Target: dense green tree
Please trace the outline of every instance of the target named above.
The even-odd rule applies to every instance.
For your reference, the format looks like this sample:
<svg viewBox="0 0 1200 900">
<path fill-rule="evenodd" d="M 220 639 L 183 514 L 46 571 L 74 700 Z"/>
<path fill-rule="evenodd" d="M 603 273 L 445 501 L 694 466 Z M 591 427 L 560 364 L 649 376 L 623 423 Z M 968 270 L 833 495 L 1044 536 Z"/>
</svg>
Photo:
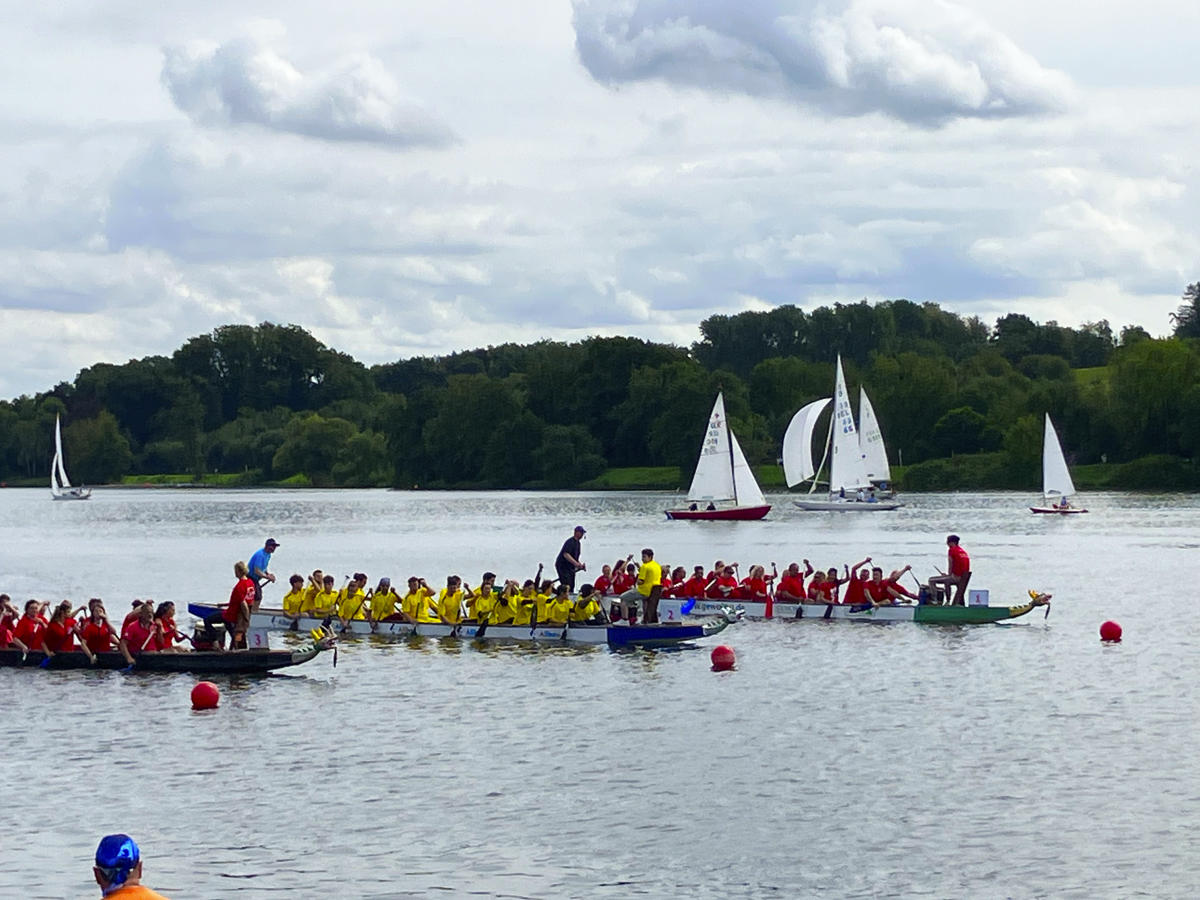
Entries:
<svg viewBox="0 0 1200 900">
<path fill-rule="evenodd" d="M 128 472 L 133 458 L 129 442 L 120 430 L 116 418 L 106 410 L 94 418 L 72 422 L 63 428 L 64 453 L 70 461 L 70 471 L 74 480 L 81 483 L 104 483 L 118 481 Z"/>
<path fill-rule="evenodd" d="M 346 462 L 343 458 L 344 452 L 357 431 L 354 424 L 343 419 L 327 419 L 314 413 L 293 418 L 288 424 L 283 442 L 272 458 L 272 466 L 278 478 L 286 478 L 298 474 L 306 475 L 314 485 L 326 485 L 334 483 L 333 474 L 334 467 L 339 461 Z"/>
<path fill-rule="evenodd" d="M 357 487 L 387 486 L 392 483 L 394 475 L 384 436 L 370 431 L 353 434 L 341 449 L 331 471 L 332 482 L 340 486 Z"/>
<path fill-rule="evenodd" d="M 1169 315 L 1174 329 L 1174 336 L 1180 338 L 1200 338 L 1200 282 L 1188 284 L 1182 296 L 1183 304 L 1179 306 L 1175 312 Z"/>
<path fill-rule="evenodd" d="M 949 410 L 935 423 L 932 433 L 932 445 L 942 456 L 952 456 L 956 454 L 986 452 L 998 449 L 1002 443 L 1003 435 L 998 429 L 989 426 L 984 416 L 969 407 L 964 406 Z"/>
</svg>

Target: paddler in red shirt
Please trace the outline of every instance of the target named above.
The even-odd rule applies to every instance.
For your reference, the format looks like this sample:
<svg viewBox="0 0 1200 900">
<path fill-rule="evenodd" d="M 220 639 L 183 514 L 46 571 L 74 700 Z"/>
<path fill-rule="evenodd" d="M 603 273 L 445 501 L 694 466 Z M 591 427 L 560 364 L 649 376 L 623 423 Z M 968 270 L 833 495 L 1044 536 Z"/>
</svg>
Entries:
<svg viewBox="0 0 1200 900">
<path fill-rule="evenodd" d="M 132 664 L 133 660 L 126 645 L 108 619 L 106 611 L 101 598 L 92 598 L 88 605 L 89 615 L 83 620 L 80 631 L 81 640 L 94 653 L 110 652 L 115 649 L 122 653 L 128 663 Z"/>
<path fill-rule="evenodd" d="M 871 571 L 871 580 L 865 584 L 866 597 L 873 607 L 894 605 L 898 599 L 902 599 L 900 595 L 895 592 L 890 583 L 882 578 L 882 571 L 880 567 L 873 567 Z"/>
<path fill-rule="evenodd" d="M 77 650 L 75 640 L 78 634 L 78 624 L 75 616 L 83 609 L 73 610 L 71 600 L 63 600 L 55 609 L 47 626 L 44 643 L 47 650 L 54 653 L 65 653 Z M 81 649 L 94 665 L 96 657 L 86 645 L 81 645 Z"/>
<path fill-rule="evenodd" d="M 23 644 L 31 651 L 43 650 L 46 630 L 48 623 L 42 613 L 49 605 L 37 600 L 30 600 L 26 603 L 24 613 L 18 621 L 14 631 L 14 637 Z"/>
<path fill-rule="evenodd" d="M 803 603 L 807 596 L 804 584 L 804 578 L 813 574 L 814 570 L 808 560 L 803 559 L 806 571 L 802 574 L 798 563 L 793 562 L 788 567 L 776 588 L 775 598 L 777 602 Z"/>
<path fill-rule="evenodd" d="M 704 589 L 707 583 L 703 566 L 698 565 L 694 567 L 692 576 L 687 579 L 684 584 L 682 589 L 681 596 L 691 598 L 702 598 L 704 595 Z"/>
<path fill-rule="evenodd" d="M 157 646 L 155 641 L 156 635 L 153 616 L 153 607 L 151 602 L 142 602 L 137 609 L 137 617 L 129 621 L 124 627 L 122 638 L 125 643 L 130 654 L 136 656 L 144 652 L 157 652 Z"/>
<path fill-rule="evenodd" d="M 846 577 L 841 582 L 847 585 L 842 603 L 853 606 L 862 605 L 867 602 L 865 588 L 870 576 L 870 571 L 864 567 L 871 562 L 871 558 L 867 557 L 861 562 L 846 569 Z"/>
<path fill-rule="evenodd" d="M 27 652 L 28 648 L 24 643 L 15 637 L 15 629 L 19 619 L 19 613 L 17 609 L 11 602 L 11 598 L 6 594 L 0 594 L 0 649 L 12 648 Z"/>
<path fill-rule="evenodd" d="M 156 649 L 163 651 L 179 651 L 183 649 L 174 645 L 176 641 L 190 640 L 189 636 L 179 631 L 176 626 L 175 617 L 175 605 L 171 600 L 160 603 L 154 613 L 154 624 L 156 635 Z"/>
<path fill-rule="evenodd" d="M 602 566 L 602 574 L 594 580 L 593 589 L 598 596 L 603 596 L 611 592 L 612 588 L 612 567 L 606 564 Z"/>
</svg>

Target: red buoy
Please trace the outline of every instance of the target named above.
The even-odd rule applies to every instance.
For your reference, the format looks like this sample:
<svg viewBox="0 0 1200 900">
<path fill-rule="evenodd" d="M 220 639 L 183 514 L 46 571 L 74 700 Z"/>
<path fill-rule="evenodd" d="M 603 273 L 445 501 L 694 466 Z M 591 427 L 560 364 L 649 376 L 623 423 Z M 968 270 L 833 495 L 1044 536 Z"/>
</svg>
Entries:
<svg viewBox="0 0 1200 900">
<path fill-rule="evenodd" d="M 216 708 L 219 704 L 220 694 L 217 685 L 211 682 L 204 681 L 196 684 L 191 692 L 191 698 L 193 709 L 198 710 L 204 710 Z"/>
<path fill-rule="evenodd" d="M 1104 622 L 1100 627 L 1099 632 L 1101 640 L 1105 642 L 1120 642 L 1122 638 L 1122 629 L 1120 625 L 1114 621 L 1109 620 Z"/>
<path fill-rule="evenodd" d="M 734 668 L 736 660 L 734 650 L 730 647 L 726 645 L 719 645 L 712 650 L 711 655 L 712 671 L 726 671 Z"/>
</svg>

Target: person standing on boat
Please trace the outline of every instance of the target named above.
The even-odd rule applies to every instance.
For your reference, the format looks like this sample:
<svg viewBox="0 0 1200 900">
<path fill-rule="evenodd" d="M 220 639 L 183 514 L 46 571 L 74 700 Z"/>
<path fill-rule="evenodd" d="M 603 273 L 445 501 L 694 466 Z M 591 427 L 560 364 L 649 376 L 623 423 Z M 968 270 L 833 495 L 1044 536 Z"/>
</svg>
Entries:
<svg viewBox="0 0 1200 900">
<path fill-rule="evenodd" d="M 621 619 L 633 625 L 637 620 L 630 615 L 630 604 L 641 602 L 644 609 L 643 621 L 648 623 L 657 622 L 657 606 L 658 598 L 661 594 L 661 565 L 655 562 L 652 548 L 644 548 L 641 552 L 642 563 L 639 569 L 635 586 L 618 596 Z"/>
<path fill-rule="evenodd" d="M 936 597 L 939 591 L 945 591 L 944 603 L 949 604 L 954 601 L 954 593 L 950 590 L 951 586 L 956 589 L 965 585 L 970 576 L 970 559 L 968 554 L 960 545 L 960 539 L 958 535 L 952 534 L 947 536 L 948 555 L 947 562 L 948 572 L 929 578 L 929 587 Z"/>
<path fill-rule="evenodd" d="M 262 583 L 267 582 L 274 583 L 276 579 L 268 570 L 272 555 L 275 549 L 281 545 L 273 538 L 268 538 L 263 547 L 255 552 L 251 557 L 249 563 L 249 575 L 254 583 L 254 595 L 252 609 L 257 610 L 261 604 L 262 594 Z"/>
<path fill-rule="evenodd" d="M 231 592 L 228 606 L 222 611 L 221 616 L 230 637 L 230 649 L 248 649 L 247 634 L 249 629 L 251 605 L 255 596 L 255 584 L 248 574 L 248 568 L 246 562 L 238 561 L 234 567 L 234 573 L 237 580 Z M 138 648 L 130 647 L 131 651 L 136 652 Z"/>
<path fill-rule="evenodd" d="M 580 524 L 574 528 L 572 536 L 564 542 L 554 563 L 559 583 L 567 585 L 570 591 L 574 591 L 577 572 L 586 570 L 586 566 L 581 560 L 581 542 L 586 533 L 586 529 Z"/>
<path fill-rule="evenodd" d="M 108 900 L 168 900 L 165 896 L 151 890 L 141 884 L 142 864 L 138 845 L 127 834 L 112 834 L 104 837 L 100 842 L 96 851 L 93 872 L 96 881 L 102 891 L 102 896 Z"/>
</svg>

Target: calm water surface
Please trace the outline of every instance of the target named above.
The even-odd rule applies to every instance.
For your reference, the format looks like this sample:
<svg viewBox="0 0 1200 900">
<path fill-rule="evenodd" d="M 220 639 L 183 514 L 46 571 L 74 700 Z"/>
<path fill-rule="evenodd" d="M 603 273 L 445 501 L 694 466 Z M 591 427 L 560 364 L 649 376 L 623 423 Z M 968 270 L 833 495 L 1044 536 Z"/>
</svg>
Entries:
<svg viewBox="0 0 1200 900">
<path fill-rule="evenodd" d="M 3 712 L 0 896 L 91 897 L 90 857 L 101 834 L 127 830 L 142 844 L 148 884 L 173 898 L 481 896 L 486 897 L 1191 897 L 1200 895 L 1195 596 L 1200 498 L 1109 494 L 1087 496 L 1092 514 L 1064 520 L 1030 515 L 1031 494 L 912 495 L 904 511 L 856 516 L 777 509 L 762 523 L 670 523 L 660 515 L 673 495 L 102 490 L 89 503 L 52 503 L 44 491 L 0 490 L 0 589 L 17 599 L 103 596 L 117 613 L 134 598 L 223 601 L 232 583 L 232 566 L 272 535 L 282 543 L 272 567 L 279 576 L 314 569 L 400 579 L 418 571 L 434 584 L 455 571 L 474 585 L 485 568 L 522 579 L 553 557 L 575 523 L 589 528 L 583 554 L 591 569 L 648 545 L 668 564 L 810 560 L 825 567 L 870 556 L 889 567 L 911 562 L 922 575 L 945 563 L 944 534 L 957 531 L 973 558 L 974 580 L 996 603 L 1020 601 L 1029 587 L 1053 592 L 1053 611 L 1004 626 L 954 628 L 814 622 L 744 623 L 721 636 L 739 655 L 735 672 L 709 671 L 710 642 L 675 651 L 617 653 L 595 648 L 499 646 L 428 640 L 344 643 L 336 670 L 329 655 L 277 677 L 223 679 L 219 711 L 190 711 L 191 676 L 0 670 Z M 1105 647 L 1096 630 L 1109 617 L 1124 625 L 1125 642 Z"/>
</svg>

